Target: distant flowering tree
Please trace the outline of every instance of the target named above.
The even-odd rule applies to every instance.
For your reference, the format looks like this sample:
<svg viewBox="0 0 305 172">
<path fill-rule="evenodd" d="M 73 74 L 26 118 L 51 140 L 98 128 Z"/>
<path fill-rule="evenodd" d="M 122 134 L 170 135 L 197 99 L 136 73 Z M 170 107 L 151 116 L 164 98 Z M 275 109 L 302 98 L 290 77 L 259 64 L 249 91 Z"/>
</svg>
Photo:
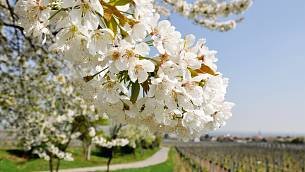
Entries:
<svg viewBox="0 0 305 172">
<path fill-rule="evenodd" d="M 1 68 L 0 66 L 1 85 L 0 89 L 1 91 L 0 99 L 1 105 L 0 117 L 1 125 L 16 131 L 16 138 L 19 144 L 26 150 L 38 155 L 39 157 L 49 161 L 50 171 L 54 170 L 58 171 L 60 160 L 65 160 L 69 161 L 73 160 L 72 154 L 66 151 L 72 139 L 76 139 L 81 135 L 80 131 L 82 131 L 80 127 L 86 122 L 78 119 L 84 119 L 88 122 L 97 120 L 99 117 L 94 117 L 94 107 L 86 105 L 86 102 L 76 94 L 72 86 L 62 74 L 55 75 L 47 72 L 47 65 L 53 65 L 52 60 L 38 65 L 35 60 L 28 57 L 28 59 L 18 56 L 9 59 L 5 56 L 0 56 Z"/>
<path fill-rule="evenodd" d="M 152 144 L 156 139 L 156 135 L 150 132 L 148 128 L 144 126 L 131 125 L 127 125 L 123 127 L 122 127 L 118 133 L 118 136 L 128 139 L 129 142 L 128 145 L 133 148 L 141 147 L 142 142 L 147 142 L 145 143 Z"/>
<path fill-rule="evenodd" d="M 14 129 L 16 136 L 16 142 L 26 150 L 38 155 L 39 157 L 49 161 L 49 165 L 50 171 L 58 171 L 61 160 L 71 161 L 73 158 L 72 154 L 67 151 L 71 141 L 81 136 L 83 131 L 81 127 L 85 122 L 92 123 L 100 118 L 98 115 L 94 115 L 94 107 L 88 106 L 82 98 L 78 96 L 72 86 L 63 75 L 57 74 L 56 70 L 60 70 L 61 63 L 53 59 L 44 59 L 44 57 L 39 55 L 32 55 L 36 53 L 34 50 L 33 54 L 26 53 L 26 56 L 8 56 L 13 54 L 0 55 L 0 75 L 1 79 L 0 96 L 0 127 L 7 129 Z M 55 73 L 49 72 L 51 68 Z"/>
<path fill-rule="evenodd" d="M 86 160 L 91 160 L 91 151 L 94 144 L 94 140 L 95 140 L 99 137 L 104 137 L 100 139 L 105 139 L 104 132 L 103 130 L 98 130 L 96 129 L 102 126 L 109 125 L 109 123 L 107 119 L 102 116 L 99 116 L 94 110 L 95 115 L 90 115 L 91 118 L 89 118 L 85 116 L 80 116 L 75 119 L 77 122 L 79 129 L 80 134 L 79 139 L 82 143 L 84 156 Z M 92 118 L 93 116 L 93 120 Z"/>
<path fill-rule="evenodd" d="M 38 38 L 44 43 L 54 39 L 54 43 L 49 48 L 52 52 L 57 53 L 72 63 L 77 75 L 74 75 L 74 82 L 78 87 L 84 99 L 89 103 L 96 106 L 99 112 L 108 114 L 111 119 L 118 123 L 129 123 L 146 125 L 153 131 L 158 131 L 176 134 L 180 137 L 185 139 L 197 137 L 203 133 L 223 126 L 231 114 L 232 103 L 224 101 L 228 79 L 224 78 L 221 73 L 217 72 L 216 61 L 216 51 L 210 50 L 206 47 L 204 39 L 200 39 L 196 42 L 195 35 L 182 36 L 168 20 L 161 20 L 152 0 L 115 0 L 111 1 L 95 0 L 19 0 L 16 5 L 15 12 L 19 18 L 18 22 L 23 28 L 26 35 L 33 38 Z M 216 16 L 221 16 L 217 12 Z"/>
<path fill-rule="evenodd" d="M 49 161 L 50 171 L 54 170 L 58 171 L 61 160 L 73 160 L 72 154 L 66 151 L 72 139 L 76 139 L 83 134 L 81 126 L 85 126 L 84 122 L 91 124 L 98 120 L 102 117 L 95 113 L 95 109 L 93 105 L 89 105 L 81 98 L 70 80 L 71 74 L 67 69 L 69 68 L 66 63 L 55 55 L 50 54 L 41 43 L 24 35 L 23 30 L 20 26 L 16 25 L 16 20 L 17 16 L 13 13 L 13 6 L 7 1 L 0 1 L 0 62 L 0 76 L 1 80 L 0 93 L 0 128 L 13 129 L 16 134 L 16 141 L 20 146 L 44 159 Z M 89 124 L 87 129 L 91 127 Z"/>
<path fill-rule="evenodd" d="M 190 3 L 185 0 L 163 0 L 155 5 L 157 10 L 164 15 L 170 15 L 170 12 L 173 11 L 178 13 L 194 21 L 194 23 L 201 25 L 208 29 L 213 30 L 221 31 L 222 32 L 230 30 L 235 28 L 237 23 L 241 21 L 244 17 L 239 17 L 236 19 L 223 19 L 232 16 L 239 16 L 244 12 L 249 9 L 252 4 L 252 0 L 196 0 L 192 3 Z"/>
<path fill-rule="evenodd" d="M 110 135 L 106 137 L 104 136 L 95 136 L 93 139 L 93 143 L 99 146 L 107 149 L 108 158 L 107 165 L 107 172 L 109 172 L 110 168 L 110 165 L 113 158 L 114 150 L 115 148 L 120 147 L 127 146 L 125 145 L 129 144 L 129 140 L 125 138 L 121 138 L 118 134 L 123 125 L 121 124 L 117 124 L 110 127 Z"/>
</svg>

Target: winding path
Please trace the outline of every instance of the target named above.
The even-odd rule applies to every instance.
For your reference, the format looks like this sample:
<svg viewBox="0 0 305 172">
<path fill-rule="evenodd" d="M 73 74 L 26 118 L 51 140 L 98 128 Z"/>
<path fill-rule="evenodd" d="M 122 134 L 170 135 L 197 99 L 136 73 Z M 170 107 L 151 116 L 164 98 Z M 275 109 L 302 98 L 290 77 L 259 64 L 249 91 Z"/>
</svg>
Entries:
<svg viewBox="0 0 305 172">
<path fill-rule="evenodd" d="M 152 156 L 144 160 L 140 161 L 122 164 L 116 164 L 110 165 L 110 170 L 128 169 L 133 168 L 141 168 L 159 164 L 164 162 L 167 160 L 168 156 L 169 148 L 167 147 L 162 147 L 161 149 Z M 100 171 L 104 171 L 108 168 L 105 166 L 97 166 L 95 167 L 87 167 L 81 168 L 65 169 L 59 171 L 61 172 L 91 172 Z"/>
</svg>

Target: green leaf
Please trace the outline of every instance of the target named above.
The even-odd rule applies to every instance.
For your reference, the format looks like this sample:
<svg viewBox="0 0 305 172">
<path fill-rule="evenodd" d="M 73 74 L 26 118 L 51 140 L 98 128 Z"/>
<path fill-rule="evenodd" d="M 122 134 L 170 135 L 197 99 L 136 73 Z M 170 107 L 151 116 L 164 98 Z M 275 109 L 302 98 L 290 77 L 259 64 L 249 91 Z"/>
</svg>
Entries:
<svg viewBox="0 0 305 172">
<path fill-rule="evenodd" d="M 117 32 L 118 26 L 118 25 L 114 17 L 113 16 L 109 22 L 107 22 L 107 27 L 113 31 L 115 35 L 116 35 L 118 31 Z"/>
<path fill-rule="evenodd" d="M 110 4 L 114 6 L 122 6 L 130 3 L 134 0 L 114 0 L 109 3 Z"/>
<path fill-rule="evenodd" d="M 101 119 L 98 120 L 94 122 L 94 124 L 101 125 L 109 125 L 109 120 L 101 118 Z"/>
<path fill-rule="evenodd" d="M 190 71 L 192 77 L 194 77 L 198 75 L 198 73 L 194 70 L 190 68 L 187 69 Z"/>
<path fill-rule="evenodd" d="M 120 28 L 120 32 L 122 36 L 122 38 L 124 38 L 128 36 L 127 30 L 126 32 L 122 27 L 118 27 Z"/>
<path fill-rule="evenodd" d="M 139 95 L 140 89 L 140 85 L 137 81 L 134 83 L 132 83 L 131 94 L 130 100 L 133 104 L 134 103 L 136 102 Z"/>
</svg>

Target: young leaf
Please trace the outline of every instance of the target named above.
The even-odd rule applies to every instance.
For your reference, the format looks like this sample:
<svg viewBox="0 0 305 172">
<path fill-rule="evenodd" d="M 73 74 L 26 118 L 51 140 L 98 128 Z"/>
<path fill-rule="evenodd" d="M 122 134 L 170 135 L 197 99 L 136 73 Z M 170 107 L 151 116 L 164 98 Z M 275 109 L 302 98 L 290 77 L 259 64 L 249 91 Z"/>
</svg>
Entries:
<svg viewBox="0 0 305 172">
<path fill-rule="evenodd" d="M 194 70 L 190 68 L 187 69 L 190 71 L 192 77 L 198 76 L 198 73 Z"/>
<path fill-rule="evenodd" d="M 207 73 L 211 75 L 216 76 L 219 74 L 217 73 L 212 69 L 208 66 L 203 64 L 202 64 L 200 69 L 194 70 L 198 73 Z"/>
<path fill-rule="evenodd" d="M 122 34 L 122 38 L 124 38 L 128 36 L 128 35 L 127 31 L 123 30 L 125 29 L 123 28 L 120 26 L 119 25 L 121 36 Z"/>
<path fill-rule="evenodd" d="M 115 0 L 108 3 L 112 5 L 115 6 L 122 6 L 130 3 L 134 0 Z"/>
<path fill-rule="evenodd" d="M 107 9 L 105 9 L 104 12 L 104 16 L 103 16 L 108 23 L 111 19 L 113 14 L 111 10 Z"/>
<path fill-rule="evenodd" d="M 134 83 L 132 83 L 131 94 L 130 100 L 133 104 L 134 103 L 136 102 L 139 95 L 140 89 L 140 85 L 137 81 Z"/>
<path fill-rule="evenodd" d="M 149 88 L 149 80 L 148 79 L 140 85 L 142 86 L 144 92 L 147 94 L 149 90 L 150 86 Z"/>
<path fill-rule="evenodd" d="M 121 26 L 123 26 L 127 23 L 132 26 L 137 23 L 139 22 L 132 19 L 127 18 L 127 17 L 120 12 L 115 6 L 109 3 L 103 2 L 105 1 L 100 1 L 104 8 L 104 18 L 108 21 L 107 19 L 110 19 L 110 17 L 116 16 L 118 19 Z M 105 16 L 106 14 L 106 18 Z"/>
<path fill-rule="evenodd" d="M 117 34 L 118 30 L 118 25 L 115 19 L 114 18 L 113 16 L 110 21 L 110 22 L 107 23 L 107 27 L 112 30 L 115 35 Z"/>
</svg>

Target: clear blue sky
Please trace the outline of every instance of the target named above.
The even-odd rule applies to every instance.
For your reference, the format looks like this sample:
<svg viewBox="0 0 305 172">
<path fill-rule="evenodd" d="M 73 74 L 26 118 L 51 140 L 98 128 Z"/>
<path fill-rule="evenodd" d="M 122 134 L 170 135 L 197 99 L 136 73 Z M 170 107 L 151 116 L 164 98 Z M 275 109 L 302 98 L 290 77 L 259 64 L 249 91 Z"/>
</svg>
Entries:
<svg viewBox="0 0 305 172">
<path fill-rule="evenodd" d="M 198 37 L 203 37 L 207 38 L 207 43 L 210 48 L 218 51 L 219 63 L 218 61 L 219 70 L 226 76 L 230 78 L 230 85 L 228 89 L 227 100 L 237 103 L 233 111 L 234 115 L 220 131 L 257 132 L 255 131 L 269 132 L 294 133 L 305 133 L 305 29 L 305 0 L 256 0 L 251 8 L 245 14 L 245 19 L 235 30 L 224 33 L 212 32 L 199 26 L 193 25 L 191 21 L 177 15 L 171 18 L 178 30 L 185 34 L 193 33 Z"/>
</svg>

